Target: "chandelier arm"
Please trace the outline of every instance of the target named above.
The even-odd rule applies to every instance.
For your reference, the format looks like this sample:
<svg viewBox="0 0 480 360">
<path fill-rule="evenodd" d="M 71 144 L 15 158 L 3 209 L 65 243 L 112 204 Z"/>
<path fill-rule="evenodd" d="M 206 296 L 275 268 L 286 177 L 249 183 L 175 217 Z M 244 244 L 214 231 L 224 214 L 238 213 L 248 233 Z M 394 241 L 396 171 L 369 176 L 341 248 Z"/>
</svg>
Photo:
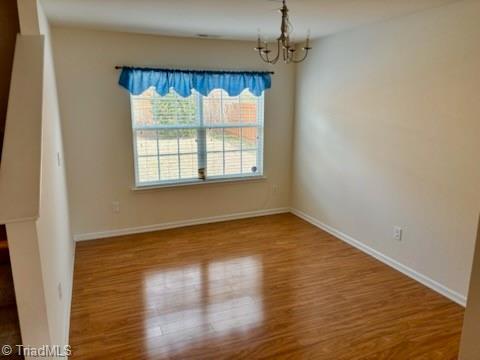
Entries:
<svg viewBox="0 0 480 360">
<path fill-rule="evenodd" d="M 268 63 L 268 55 L 267 53 L 267 58 L 264 57 L 262 52 L 260 51 L 259 50 L 259 55 L 262 60 L 263 61 Z"/>
<path fill-rule="evenodd" d="M 266 63 L 271 63 L 270 59 L 269 58 L 269 52 L 259 52 L 259 54 L 263 62 L 264 61 Z"/>
<path fill-rule="evenodd" d="M 305 49 L 304 52 L 305 50 L 304 56 L 300 59 L 292 59 L 292 62 L 295 63 L 300 63 L 304 61 L 307 57 L 308 55 L 309 49 Z"/>
<path fill-rule="evenodd" d="M 265 57 L 261 56 L 263 61 L 270 64 L 276 64 L 278 60 L 280 55 L 279 40 L 277 42 L 277 53 L 275 57 L 276 58 L 270 59 L 269 57 L 269 53 L 267 53 L 266 52 Z"/>
<path fill-rule="evenodd" d="M 265 55 L 266 61 L 265 59 L 266 62 L 271 64 L 272 63 L 269 57 L 269 53 L 265 53 Z"/>
</svg>

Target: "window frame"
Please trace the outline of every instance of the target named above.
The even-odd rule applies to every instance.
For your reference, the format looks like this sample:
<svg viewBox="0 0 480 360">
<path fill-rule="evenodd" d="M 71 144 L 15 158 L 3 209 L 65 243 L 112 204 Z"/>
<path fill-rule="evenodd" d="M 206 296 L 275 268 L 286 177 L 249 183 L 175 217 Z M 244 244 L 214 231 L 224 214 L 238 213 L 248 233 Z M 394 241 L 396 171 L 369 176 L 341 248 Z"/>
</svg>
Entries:
<svg viewBox="0 0 480 360">
<path fill-rule="evenodd" d="M 204 125 L 203 100 L 205 96 L 197 92 L 197 104 L 195 116 L 199 119 L 195 125 L 147 125 L 139 127 L 135 125 L 135 120 L 133 102 L 133 97 L 130 93 L 129 101 L 130 101 L 131 122 L 134 168 L 134 179 L 135 183 L 132 189 L 137 190 L 193 185 L 235 182 L 246 181 L 256 181 L 266 179 L 264 172 L 264 145 L 265 93 L 258 97 L 254 95 L 257 99 L 257 122 L 254 124 L 220 124 Z M 197 155 L 197 164 L 200 169 L 200 158 L 202 153 L 204 157 L 203 161 L 207 172 L 207 177 L 204 179 L 198 178 L 191 178 L 153 181 L 147 182 L 140 182 L 138 162 L 139 158 L 137 143 L 137 131 L 144 131 L 153 130 L 157 131 L 157 142 L 158 140 L 158 131 L 165 130 L 196 130 L 197 134 L 197 139 L 200 138 L 199 133 L 203 130 L 204 133 L 202 137 L 205 141 L 202 143 L 197 141 L 197 153 L 192 153 Z M 208 176 L 207 160 L 208 154 L 206 139 L 207 130 L 212 129 L 226 129 L 229 128 L 240 129 L 249 128 L 253 128 L 257 129 L 257 142 L 256 146 L 257 158 L 257 172 L 251 175 L 247 174 L 240 174 Z M 225 149 L 217 152 L 224 155 L 226 151 Z M 240 150 L 230 150 L 233 151 L 239 151 L 241 155 L 243 150 L 241 145 Z M 161 155 L 157 153 L 156 157 L 159 159 Z M 204 151 L 200 152 L 202 145 Z M 181 156 L 178 152 L 177 156 Z M 181 155 L 189 155 L 186 153 Z"/>
</svg>

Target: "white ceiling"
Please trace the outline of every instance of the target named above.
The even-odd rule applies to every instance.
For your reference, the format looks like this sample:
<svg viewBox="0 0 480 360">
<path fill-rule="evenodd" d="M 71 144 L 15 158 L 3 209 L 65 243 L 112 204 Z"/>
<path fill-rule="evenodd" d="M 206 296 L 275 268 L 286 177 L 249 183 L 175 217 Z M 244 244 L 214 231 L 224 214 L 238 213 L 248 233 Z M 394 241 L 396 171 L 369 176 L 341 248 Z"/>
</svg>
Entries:
<svg viewBox="0 0 480 360">
<path fill-rule="evenodd" d="M 276 38 L 279 32 L 280 14 L 276 11 L 281 5 L 281 0 L 68 0 L 42 0 L 47 16 L 54 25 L 73 26 L 121 31 L 191 37 L 201 33 L 224 38 L 252 40 L 257 37 L 257 28 L 261 29 L 262 34 L 271 39 Z M 290 19 L 294 27 L 294 39 L 303 39 L 310 27 L 313 37 L 319 37 L 362 25 L 416 12 L 456 1 L 457 0 L 286 0 L 290 11 Z"/>
</svg>

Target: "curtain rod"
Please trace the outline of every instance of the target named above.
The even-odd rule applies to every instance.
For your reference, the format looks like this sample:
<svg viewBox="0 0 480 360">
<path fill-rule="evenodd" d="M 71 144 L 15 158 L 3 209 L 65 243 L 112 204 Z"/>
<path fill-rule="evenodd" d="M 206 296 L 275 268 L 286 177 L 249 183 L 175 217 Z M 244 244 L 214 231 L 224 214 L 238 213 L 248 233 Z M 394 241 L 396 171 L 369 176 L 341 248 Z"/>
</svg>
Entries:
<svg viewBox="0 0 480 360">
<path fill-rule="evenodd" d="M 121 69 L 125 68 L 145 70 L 158 70 L 163 71 L 184 72 L 188 72 L 211 73 L 241 73 L 262 74 L 274 74 L 274 72 L 272 71 L 242 71 L 214 70 L 201 70 L 181 69 L 161 68 L 143 67 L 129 66 L 121 65 L 117 65 L 116 64 L 115 69 Z"/>
</svg>

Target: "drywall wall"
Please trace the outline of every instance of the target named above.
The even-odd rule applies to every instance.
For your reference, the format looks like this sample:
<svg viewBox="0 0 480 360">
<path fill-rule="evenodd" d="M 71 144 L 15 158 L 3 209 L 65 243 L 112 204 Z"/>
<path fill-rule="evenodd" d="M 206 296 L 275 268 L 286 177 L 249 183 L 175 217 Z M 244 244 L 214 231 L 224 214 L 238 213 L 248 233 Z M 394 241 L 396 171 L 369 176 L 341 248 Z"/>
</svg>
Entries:
<svg viewBox="0 0 480 360">
<path fill-rule="evenodd" d="M 16 36 L 19 31 L 18 14 L 17 9 L 16 0 L 5 0 L 0 3 L 0 78 L 3 80 L 0 85 L 0 156 L 1 153 L 8 99 L 8 95 L 10 87 L 10 80 L 12 68 Z"/>
<path fill-rule="evenodd" d="M 289 205 L 291 141 L 294 93 L 294 67 L 283 65 L 267 67 L 253 50 L 254 44 L 246 42 L 177 38 L 54 27 L 52 32 L 65 143 L 67 174 L 70 196 L 72 226 L 75 234 L 114 230 L 243 212 L 285 207 Z M 264 166 L 267 179 L 259 181 L 201 185 L 146 191 L 132 191 L 134 176 L 129 95 L 124 89 L 118 86 L 119 71 L 113 66 L 126 64 L 144 66 L 158 66 L 203 69 L 274 69 L 272 90 L 267 91 L 265 101 L 265 151 Z M 120 213 L 113 213 L 112 201 L 120 201 Z"/>
<path fill-rule="evenodd" d="M 12 89 L 10 94 L 4 156 L 7 160 L 2 168 L 2 180 L 10 179 L 10 187 L 1 193 L 10 195 L 5 202 L 10 213 L 6 216 L 8 237 L 23 343 L 33 345 L 49 344 L 62 345 L 67 344 L 73 273 L 74 242 L 70 229 L 67 188 L 63 157 L 62 137 L 50 36 L 49 25 L 38 0 L 19 0 L 19 15 L 21 34 L 17 40 L 18 68 L 12 78 Z M 18 156 L 22 156 L 22 162 L 18 163 Z M 15 174 L 19 178 L 11 179 Z M 33 279 L 35 284 L 28 283 Z"/>
<path fill-rule="evenodd" d="M 480 333 L 480 222 L 479 220 L 478 232 L 477 236 L 476 247 L 470 281 L 467 307 L 465 313 L 462 337 L 460 355 L 460 360 L 473 360 L 478 359 L 480 352 L 480 342 L 477 340 Z"/>
<path fill-rule="evenodd" d="M 292 202 L 293 207 L 449 288 L 464 297 L 467 293 L 480 201 L 480 120 L 480 74 L 478 67 L 480 56 L 480 2 L 467 0 L 331 36 L 314 42 L 310 58 L 298 67 L 294 145 Z M 393 240 L 394 225 L 403 227 L 403 241 Z"/>
<path fill-rule="evenodd" d="M 38 345 L 51 343 L 49 333 L 37 231 L 35 222 L 38 216 L 38 201 L 40 186 L 40 164 L 43 80 L 44 56 L 44 37 L 39 35 L 17 35 L 8 104 L 4 149 L 0 170 L 0 222 L 7 224 L 7 237 L 22 339 L 22 344 Z M 20 153 L 22 161 L 18 162 Z"/>
<path fill-rule="evenodd" d="M 40 32 L 45 38 L 42 131 L 41 175 L 39 219 L 37 221 L 37 230 L 42 266 L 42 270 L 49 323 L 50 335 L 53 344 L 63 345 L 68 344 L 69 320 L 73 278 L 74 244 L 70 226 L 67 188 L 63 154 L 62 130 L 60 119 L 52 50 L 51 46 L 49 25 L 40 4 L 38 4 L 38 15 Z"/>
</svg>

